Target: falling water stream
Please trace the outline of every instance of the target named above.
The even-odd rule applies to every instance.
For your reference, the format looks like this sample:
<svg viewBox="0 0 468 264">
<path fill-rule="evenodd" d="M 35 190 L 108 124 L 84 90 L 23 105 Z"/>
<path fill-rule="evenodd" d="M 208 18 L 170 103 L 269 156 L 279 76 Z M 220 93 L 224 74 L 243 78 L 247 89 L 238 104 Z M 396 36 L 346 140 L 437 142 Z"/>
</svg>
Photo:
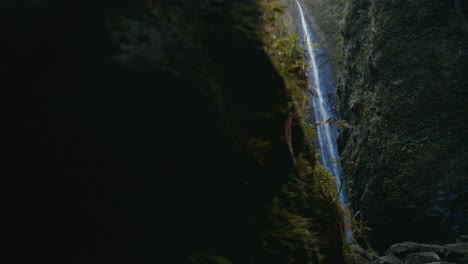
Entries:
<svg viewBox="0 0 468 264">
<path fill-rule="evenodd" d="M 318 37 L 309 25 L 306 15 L 299 1 L 296 0 L 297 7 L 299 12 L 301 35 L 303 43 L 306 47 L 307 59 L 309 66 L 307 72 L 309 87 L 313 94 L 312 98 L 312 102 L 315 119 L 317 126 L 317 131 L 320 154 L 320 161 L 335 177 L 338 186 L 340 203 L 344 210 L 348 212 L 346 205 L 347 201 L 346 192 L 345 183 L 342 177 L 342 170 L 337 144 L 337 136 L 338 132 L 334 120 L 339 120 L 336 105 L 336 88 L 334 82 L 333 68 L 327 57 L 325 50 L 321 45 Z M 349 214 L 346 212 L 346 234 L 348 241 L 352 242 L 353 236 L 350 227 L 350 221 Z"/>
</svg>

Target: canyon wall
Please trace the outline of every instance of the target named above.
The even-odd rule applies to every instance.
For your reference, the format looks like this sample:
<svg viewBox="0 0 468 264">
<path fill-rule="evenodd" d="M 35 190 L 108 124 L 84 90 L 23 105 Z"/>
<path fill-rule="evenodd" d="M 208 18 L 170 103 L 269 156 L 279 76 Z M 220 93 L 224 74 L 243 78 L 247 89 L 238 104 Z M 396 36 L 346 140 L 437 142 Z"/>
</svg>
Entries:
<svg viewBox="0 0 468 264">
<path fill-rule="evenodd" d="M 423 242 L 448 242 L 454 240 L 456 236 L 468 232 L 468 186 L 467 101 L 467 47 L 466 4 L 456 1 L 384 1 L 350 0 L 344 11 L 345 19 L 342 30 L 343 45 L 339 60 L 340 64 L 338 89 L 342 118 L 348 121 L 353 128 L 343 131 L 341 140 L 342 158 L 349 185 L 353 210 L 372 228 L 371 239 L 377 249 L 383 249 L 392 243 L 409 240 Z"/>
</svg>

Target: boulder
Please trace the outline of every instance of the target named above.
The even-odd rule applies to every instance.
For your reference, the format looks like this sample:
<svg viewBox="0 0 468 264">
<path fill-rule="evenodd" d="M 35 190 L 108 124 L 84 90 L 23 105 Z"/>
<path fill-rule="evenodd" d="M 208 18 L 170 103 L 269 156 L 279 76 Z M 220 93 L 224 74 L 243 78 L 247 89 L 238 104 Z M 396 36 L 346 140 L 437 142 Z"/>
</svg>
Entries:
<svg viewBox="0 0 468 264">
<path fill-rule="evenodd" d="M 459 259 L 466 259 L 468 256 L 468 243 L 457 243 L 455 244 L 450 244 L 444 245 L 444 247 L 447 251 L 446 250 L 445 256 L 448 260 L 453 261 L 457 261 L 457 263 Z"/>
<path fill-rule="evenodd" d="M 408 254 L 420 252 L 433 252 L 439 255 L 446 255 L 448 251 L 447 249 L 442 246 L 436 245 L 419 244 L 414 242 L 402 242 L 404 243 L 399 243 L 391 246 L 389 250 L 385 253 L 385 255 L 390 256 L 395 256 L 399 258 L 404 259 Z"/>
<path fill-rule="evenodd" d="M 417 252 L 419 253 L 414 253 L 408 254 L 408 255 L 405 259 L 405 264 L 425 264 L 433 262 L 440 262 L 441 260 L 438 254 L 437 254 L 433 252 Z"/>
<path fill-rule="evenodd" d="M 457 238 L 456 242 L 459 243 L 468 243 L 468 235 L 463 235 L 465 236 L 459 236 L 461 237 Z"/>
<path fill-rule="evenodd" d="M 420 248 L 420 245 L 416 243 L 412 242 L 405 242 L 401 243 L 395 244 L 390 247 L 385 254 L 387 256 L 405 257 L 407 255 L 411 253 L 418 252 L 419 252 Z"/>
<path fill-rule="evenodd" d="M 383 256 L 374 261 L 374 264 L 403 264 L 403 262 L 399 259 L 393 256 Z"/>
</svg>

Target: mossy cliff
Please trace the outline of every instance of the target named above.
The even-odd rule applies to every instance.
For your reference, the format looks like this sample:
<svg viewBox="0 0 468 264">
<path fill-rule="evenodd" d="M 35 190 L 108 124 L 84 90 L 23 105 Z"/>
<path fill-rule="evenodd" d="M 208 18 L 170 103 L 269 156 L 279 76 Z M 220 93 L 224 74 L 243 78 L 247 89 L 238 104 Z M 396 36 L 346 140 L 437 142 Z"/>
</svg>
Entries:
<svg viewBox="0 0 468 264">
<path fill-rule="evenodd" d="M 454 241 L 457 236 L 468 232 L 467 213 L 468 172 L 467 141 L 466 135 L 468 110 L 466 102 L 467 98 L 467 5 L 462 1 L 432 1 L 304 0 L 303 3 L 311 17 L 315 28 L 335 59 L 336 66 L 341 118 L 353 126 L 341 132 L 340 143 L 345 176 L 348 181 L 351 206 L 360 224 L 369 225 L 372 230 L 368 238 L 377 249 L 383 250 L 392 243 L 411 240 L 429 243 Z M 360 234 L 355 234 L 359 239 L 363 239 Z"/>
<path fill-rule="evenodd" d="M 313 148 L 306 138 L 301 109 L 305 94 L 300 64 L 283 67 L 291 58 L 299 59 L 298 53 L 277 51 L 278 43 L 268 35 L 274 31 L 273 19 L 283 11 L 268 1 L 133 1 L 78 1 L 50 1 L 3 2 L 0 6 L 3 40 L 1 44 L 3 81 L 10 84 L 4 105 L 10 114 L 3 120 L 8 133 L 6 150 L 10 153 L 5 169 L 12 172 L 3 185 L 7 187 L 3 216 L 9 229 L 3 238 L 11 241 L 5 251 L 17 256 L 77 263 L 97 261 L 135 263 L 351 263 L 347 247 L 343 241 L 341 211 L 333 197 L 336 193 L 327 173 L 315 166 Z"/>
<path fill-rule="evenodd" d="M 343 29 L 343 49 L 341 61 L 339 94 L 342 118 L 348 121 L 353 127 L 342 134 L 342 157 L 350 187 L 352 207 L 372 227 L 371 238 L 377 248 L 381 250 L 392 243 L 409 240 L 424 242 L 450 242 L 458 235 L 468 232 L 468 163 L 466 130 L 467 126 L 467 39 L 466 12 L 460 1 L 380 1 L 350 0 L 344 10 L 346 17 Z"/>
</svg>

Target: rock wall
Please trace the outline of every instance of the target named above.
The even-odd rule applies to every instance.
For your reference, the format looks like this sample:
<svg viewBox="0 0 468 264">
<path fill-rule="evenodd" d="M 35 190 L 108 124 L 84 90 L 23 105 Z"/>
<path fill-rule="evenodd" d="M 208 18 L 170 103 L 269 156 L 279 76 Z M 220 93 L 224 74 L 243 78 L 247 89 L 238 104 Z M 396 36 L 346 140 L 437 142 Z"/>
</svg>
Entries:
<svg viewBox="0 0 468 264">
<path fill-rule="evenodd" d="M 345 11 L 346 19 L 343 29 L 343 38 L 344 49 L 341 61 L 339 94 L 341 115 L 353 128 L 342 133 L 342 157 L 350 188 L 352 207 L 372 229 L 371 238 L 377 249 L 384 249 L 393 243 L 409 240 L 420 242 L 449 242 L 459 235 L 468 232 L 468 187 L 467 100 L 467 49 L 466 4 L 456 1 L 385 1 L 349 0 Z"/>
<path fill-rule="evenodd" d="M 19 260 L 31 256 L 38 260 L 84 263 L 95 261 L 125 263 L 350 263 L 342 237 L 343 218 L 338 206 L 325 196 L 323 172 L 315 168 L 313 148 L 306 142 L 304 129 L 287 84 L 264 50 L 260 32 L 264 10 L 250 1 L 67 1 L 4 1 L 0 6 L 2 74 L 6 96 L 2 96 L 6 117 L 2 120 L 8 134 L 4 139 L 8 156 L 5 167 L 3 219 L 8 230 L 1 235 L 10 242 L 4 251 Z"/>
</svg>

